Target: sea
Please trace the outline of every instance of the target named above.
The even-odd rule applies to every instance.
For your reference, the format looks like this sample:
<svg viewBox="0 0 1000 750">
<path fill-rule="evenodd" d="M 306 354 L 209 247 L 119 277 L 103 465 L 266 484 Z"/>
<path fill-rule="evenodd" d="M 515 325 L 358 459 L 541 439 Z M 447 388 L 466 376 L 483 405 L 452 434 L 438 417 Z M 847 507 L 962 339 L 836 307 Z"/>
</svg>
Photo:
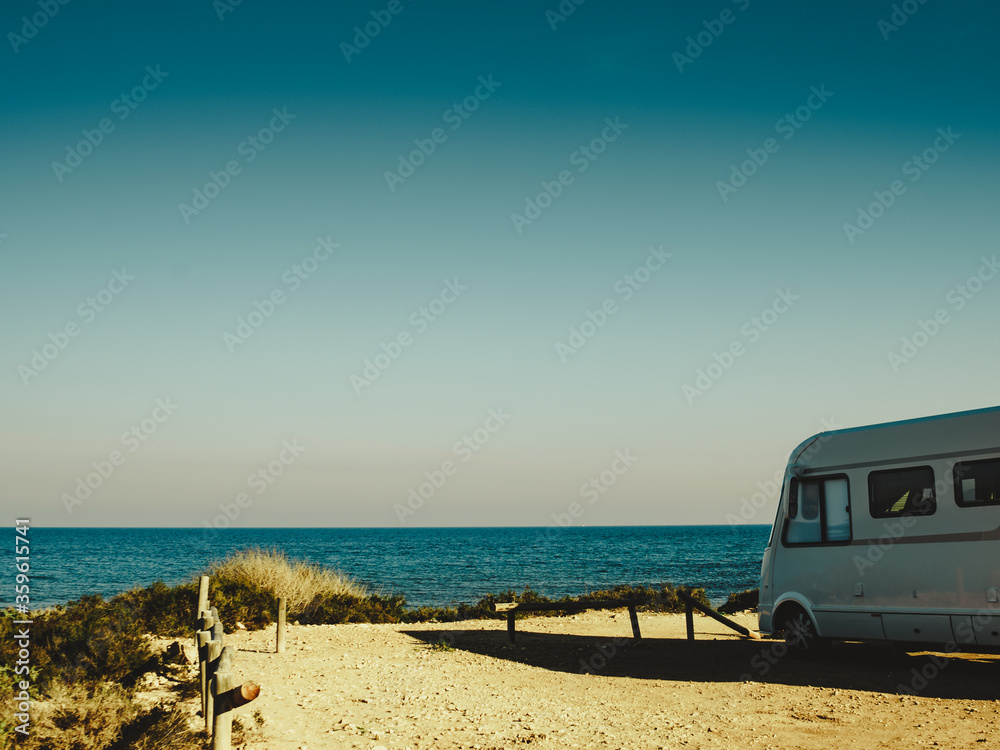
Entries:
<svg viewBox="0 0 1000 750">
<path fill-rule="evenodd" d="M 475 603 L 487 594 L 528 587 L 548 597 L 573 596 L 622 584 L 655 586 L 666 583 L 704 588 L 712 604 L 719 605 L 733 592 L 756 587 L 770 526 L 666 526 L 458 528 L 254 528 L 217 530 L 185 528 L 32 528 L 29 532 L 31 609 L 66 603 L 86 594 L 112 595 L 161 580 L 170 585 L 192 580 L 232 552 L 250 547 L 280 550 L 292 558 L 332 567 L 379 593 L 402 595 L 410 606 L 450 606 Z M 12 586 L 2 588 L 1 606 L 13 606 Z"/>
</svg>

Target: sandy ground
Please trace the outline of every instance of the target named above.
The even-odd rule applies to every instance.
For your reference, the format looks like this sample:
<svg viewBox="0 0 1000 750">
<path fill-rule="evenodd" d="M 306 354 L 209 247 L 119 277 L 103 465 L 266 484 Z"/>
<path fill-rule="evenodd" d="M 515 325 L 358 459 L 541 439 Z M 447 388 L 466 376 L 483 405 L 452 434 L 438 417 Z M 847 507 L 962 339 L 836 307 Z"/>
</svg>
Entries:
<svg viewBox="0 0 1000 750">
<path fill-rule="evenodd" d="M 787 656 L 780 641 L 747 641 L 706 617 L 695 617 L 696 643 L 685 641 L 684 615 L 639 614 L 643 640 L 633 641 L 626 611 L 590 611 L 572 617 L 519 619 L 516 645 L 509 645 L 504 621 L 474 621 L 448 624 L 289 626 L 286 653 L 275 654 L 275 629 L 225 636 L 239 650 L 234 665 L 238 678 L 261 683 L 261 697 L 236 712 L 246 724 L 253 724 L 252 713 L 259 710 L 266 723 L 242 743 L 247 750 L 318 750 L 328 748 L 480 748 L 484 750 L 580 748 L 816 748 L 1000 748 L 1000 658 L 992 656 L 905 653 L 884 645 L 836 644 L 824 660 L 803 662 Z M 753 628 L 754 615 L 735 618 Z M 899 694 L 901 686 L 917 691 L 918 695 Z M 197 711 L 197 698 L 186 700 Z"/>
</svg>

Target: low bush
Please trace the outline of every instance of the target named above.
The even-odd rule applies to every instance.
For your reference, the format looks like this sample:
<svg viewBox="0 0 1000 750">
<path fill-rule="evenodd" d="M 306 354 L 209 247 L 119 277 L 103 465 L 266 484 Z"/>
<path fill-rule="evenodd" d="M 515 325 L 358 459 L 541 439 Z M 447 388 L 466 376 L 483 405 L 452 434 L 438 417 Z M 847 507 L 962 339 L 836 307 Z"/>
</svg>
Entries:
<svg viewBox="0 0 1000 750">
<path fill-rule="evenodd" d="M 679 590 L 684 592 L 700 603 L 709 606 L 709 601 L 703 588 L 681 587 L 675 587 L 672 583 L 661 584 L 659 590 L 646 586 L 635 587 L 626 585 L 604 590 L 599 590 L 579 597 L 580 600 L 587 601 L 606 599 L 651 598 L 650 604 L 640 606 L 636 609 L 642 611 L 676 613 L 685 611 L 685 602 L 677 595 Z"/>
<path fill-rule="evenodd" d="M 381 623 L 390 623 L 406 621 L 405 598 L 401 596 L 382 596 L 375 594 L 364 597 L 359 597 L 341 593 L 318 595 L 299 615 L 298 619 L 303 624 L 335 624 L 356 622 Z"/>
<path fill-rule="evenodd" d="M 136 620 L 142 623 L 147 632 L 163 636 L 188 636 L 194 631 L 194 620 L 198 597 L 198 584 L 191 582 L 169 587 L 163 581 L 157 581 L 149 587 L 127 591 L 112 598 L 109 603 L 114 606 L 120 606 L 132 613 Z"/>
<path fill-rule="evenodd" d="M 725 603 L 719 607 L 719 611 L 725 614 L 731 614 L 748 610 L 757 610 L 759 603 L 759 587 L 738 592 L 731 593 Z"/>
<path fill-rule="evenodd" d="M 32 685 L 44 690 L 57 679 L 70 683 L 92 684 L 105 680 L 131 687 L 154 659 L 143 636 L 147 629 L 129 608 L 113 602 L 107 604 L 100 596 L 88 595 L 65 606 L 42 611 L 33 615 L 31 629 L 31 665 L 37 671 Z M 0 619 L 0 662 L 11 665 L 16 663 L 18 646 L 14 640 L 16 614 L 8 609 Z"/>
</svg>

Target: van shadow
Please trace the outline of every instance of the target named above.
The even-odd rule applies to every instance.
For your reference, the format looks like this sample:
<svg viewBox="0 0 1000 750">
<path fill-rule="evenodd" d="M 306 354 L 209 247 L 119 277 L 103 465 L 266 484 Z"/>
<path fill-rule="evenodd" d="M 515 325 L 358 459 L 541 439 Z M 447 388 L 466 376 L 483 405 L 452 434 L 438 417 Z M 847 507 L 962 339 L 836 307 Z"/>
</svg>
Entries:
<svg viewBox="0 0 1000 750">
<path fill-rule="evenodd" d="M 680 639 L 607 637 L 582 636 L 518 631 L 516 644 L 509 644 L 506 630 L 402 631 L 432 647 L 447 647 L 554 671 L 579 674 L 587 670 L 597 675 L 656 680 L 733 683 L 754 682 L 865 691 L 893 694 L 907 692 L 926 697 L 995 701 L 1000 662 L 996 657 L 970 654 L 905 653 L 883 644 L 842 643 L 833 645 L 823 657 L 803 660 L 788 655 L 783 641 L 730 639 L 685 641 Z"/>
</svg>

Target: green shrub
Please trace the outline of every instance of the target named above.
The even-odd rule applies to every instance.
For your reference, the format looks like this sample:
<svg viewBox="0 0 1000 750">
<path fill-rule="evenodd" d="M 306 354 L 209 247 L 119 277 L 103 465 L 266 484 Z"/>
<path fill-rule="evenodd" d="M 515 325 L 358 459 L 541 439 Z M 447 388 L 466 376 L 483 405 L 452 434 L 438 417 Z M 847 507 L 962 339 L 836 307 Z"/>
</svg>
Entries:
<svg viewBox="0 0 1000 750">
<path fill-rule="evenodd" d="M 66 682 L 92 684 L 105 680 L 131 687 L 154 659 L 143 636 L 146 629 L 133 611 L 123 605 L 104 602 L 100 596 L 88 595 L 66 605 L 34 614 L 31 629 L 31 663 L 38 670 L 34 685 L 43 690 L 58 678 Z M 8 609 L 0 619 L 0 662 L 14 665 L 18 647 L 13 638 L 15 614 Z"/>
<path fill-rule="evenodd" d="M 111 605 L 120 606 L 132 612 L 147 632 L 164 637 L 190 637 L 196 629 L 196 612 L 198 597 L 198 583 L 187 583 L 168 588 L 161 580 L 148 587 L 131 590 L 115 597 L 110 601 Z M 246 582 L 227 580 L 213 581 L 210 591 L 210 602 L 217 610 L 227 632 L 232 632 L 240 621 L 250 630 L 261 629 L 275 620 L 277 611 L 277 597 Z"/>
<path fill-rule="evenodd" d="M 121 606 L 130 611 L 143 626 L 147 632 L 162 636 L 189 636 L 195 631 L 195 611 L 197 606 L 198 592 L 198 583 L 187 583 L 169 588 L 163 581 L 157 581 L 149 587 L 131 590 L 118 595 L 111 599 L 111 604 Z"/>
<path fill-rule="evenodd" d="M 719 607 L 719 611 L 726 614 L 732 614 L 738 612 L 749 610 L 756 610 L 759 604 L 759 587 L 738 592 L 731 593 L 725 603 Z"/>
<path fill-rule="evenodd" d="M 249 630 L 259 630 L 276 621 L 279 598 L 269 591 L 262 590 L 245 581 L 219 580 L 210 585 L 210 604 L 217 609 L 220 618 L 226 631 L 231 633 L 236 627 L 236 623 L 240 622 Z M 192 622 L 194 616 L 192 607 Z"/>
<path fill-rule="evenodd" d="M 646 611 L 677 613 L 685 611 L 686 605 L 676 592 L 682 591 L 704 606 L 710 606 L 709 600 L 704 589 L 684 586 L 678 587 L 668 583 L 662 585 L 659 590 L 649 590 L 654 597 L 654 602 L 650 605 L 640 608 Z"/>
<path fill-rule="evenodd" d="M 404 621 L 406 616 L 405 608 L 405 599 L 401 596 L 382 596 L 375 594 L 365 597 L 359 597 L 341 593 L 320 595 L 311 602 L 299 616 L 298 620 L 304 624 L 335 624 L 356 622 L 383 623 L 392 623 Z"/>
</svg>

